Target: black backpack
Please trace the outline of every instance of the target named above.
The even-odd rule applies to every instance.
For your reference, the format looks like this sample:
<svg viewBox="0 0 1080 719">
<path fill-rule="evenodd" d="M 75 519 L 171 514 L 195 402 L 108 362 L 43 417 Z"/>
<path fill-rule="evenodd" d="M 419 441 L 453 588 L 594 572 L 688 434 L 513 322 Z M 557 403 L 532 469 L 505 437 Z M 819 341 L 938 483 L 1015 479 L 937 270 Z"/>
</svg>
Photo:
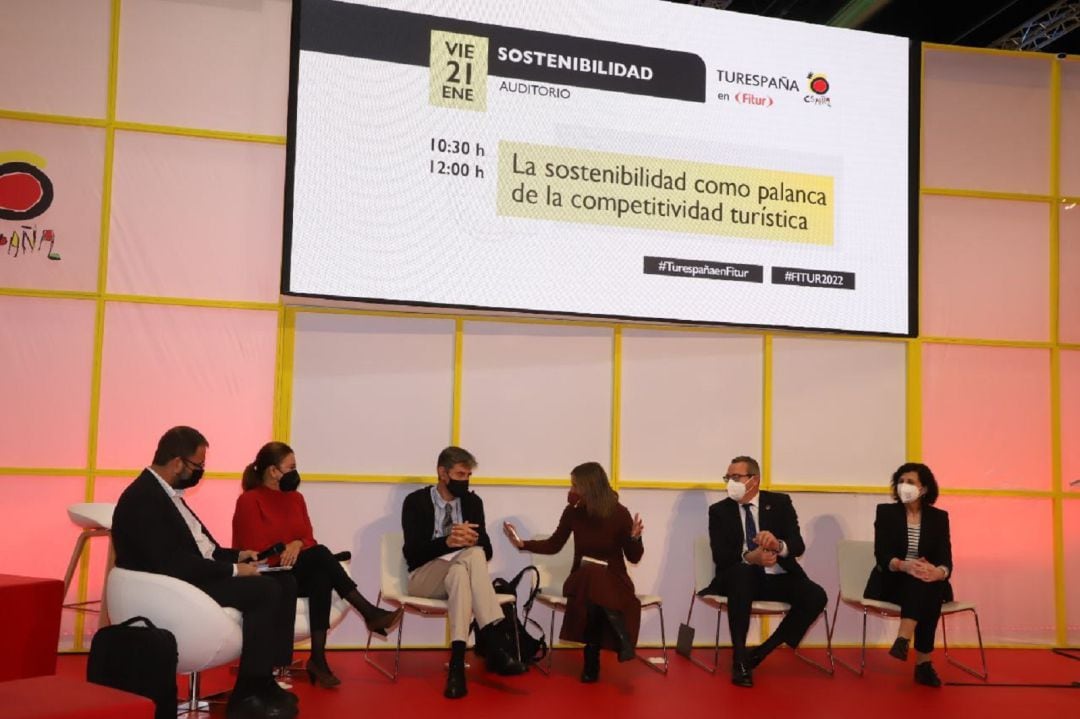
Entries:
<svg viewBox="0 0 1080 719">
<path fill-rule="evenodd" d="M 177 708 L 177 678 L 178 650 L 174 635 L 167 630 L 158 628 L 146 617 L 134 617 L 122 623 L 101 628 L 94 634 L 87 663 L 87 681 L 147 697 L 156 703 L 156 719 L 175 719 Z M 146 626 L 134 626 L 140 621 Z"/>
<path fill-rule="evenodd" d="M 520 649 L 521 661 L 527 665 L 537 663 L 545 658 L 549 650 L 543 629 L 529 614 L 539 590 L 540 575 L 536 566 L 526 566 L 511 579 L 495 578 L 492 583 L 496 594 L 507 594 L 516 596 L 519 584 L 527 573 L 533 574 L 532 587 L 523 606 L 523 615 L 528 623 L 536 628 L 540 637 L 535 637 L 529 632 L 525 623 L 520 619 L 515 611 L 516 603 L 504 605 L 509 638 L 513 640 L 515 631 L 517 636 L 517 645 Z M 486 653 L 486 648 L 476 632 L 477 640 L 474 650 L 477 655 L 483 657 Z"/>
</svg>

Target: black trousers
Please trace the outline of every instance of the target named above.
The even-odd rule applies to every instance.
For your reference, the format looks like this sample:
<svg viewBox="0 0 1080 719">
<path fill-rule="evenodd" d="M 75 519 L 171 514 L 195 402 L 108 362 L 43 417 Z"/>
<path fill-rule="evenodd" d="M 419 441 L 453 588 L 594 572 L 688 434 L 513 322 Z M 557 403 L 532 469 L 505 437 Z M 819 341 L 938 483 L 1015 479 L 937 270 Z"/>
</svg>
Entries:
<svg viewBox="0 0 1080 719">
<path fill-rule="evenodd" d="M 234 577 L 210 583 L 199 587 L 221 605 L 239 609 L 243 616 L 243 642 L 239 670 L 241 676 L 270 676 L 274 666 L 286 666 L 291 663 L 297 592 L 295 579 L 282 571 L 279 577 L 271 578 L 265 575 L 249 577 Z"/>
<path fill-rule="evenodd" d="M 910 575 L 901 573 L 891 573 L 888 581 L 883 584 L 882 599 L 900 605 L 902 618 L 915 620 L 914 647 L 917 652 L 928 654 L 932 652 L 946 587 L 946 582 L 924 582 Z"/>
<path fill-rule="evenodd" d="M 751 615 L 752 601 L 778 601 L 790 604 L 791 608 L 777 627 L 772 636 L 792 647 L 796 648 L 811 625 L 823 611 L 827 603 L 827 596 L 823 589 L 804 575 L 786 574 L 767 574 L 762 567 L 741 563 L 733 566 L 725 572 L 721 588 L 728 600 L 728 620 L 735 661 L 743 661 L 746 651 L 746 641 Z"/>
<path fill-rule="evenodd" d="M 296 582 L 298 596 L 309 598 L 309 621 L 312 631 L 328 630 L 332 598 L 331 592 L 336 591 L 342 598 L 358 587 L 327 547 L 319 544 L 300 552 L 291 572 L 278 572 L 278 576 L 291 574 Z"/>
</svg>

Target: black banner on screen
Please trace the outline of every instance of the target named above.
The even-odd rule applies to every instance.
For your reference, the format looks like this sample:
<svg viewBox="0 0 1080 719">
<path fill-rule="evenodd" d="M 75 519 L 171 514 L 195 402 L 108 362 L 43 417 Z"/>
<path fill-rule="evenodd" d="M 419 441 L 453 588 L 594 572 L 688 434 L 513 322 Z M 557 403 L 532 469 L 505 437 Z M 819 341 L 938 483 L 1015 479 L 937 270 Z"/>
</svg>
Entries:
<svg viewBox="0 0 1080 719">
<path fill-rule="evenodd" d="M 430 62 L 430 37 L 433 30 L 486 37 L 489 41 L 488 74 L 500 77 L 696 102 L 705 102 L 705 63 L 696 54 L 500 26 L 325 0 L 302 0 L 299 39 L 299 48 L 303 50 L 427 67 Z"/>
<path fill-rule="evenodd" d="M 855 273 L 784 267 L 772 267 L 772 284 L 855 290 Z"/>
<path fill-rule="evenodd" d="M 700 260 L 690 260 L 664 257 L 644 256 L 644 274 L 759 283 L 763 283 L 763 266 L 746 264 L 728 263 Z"/>
</svg>

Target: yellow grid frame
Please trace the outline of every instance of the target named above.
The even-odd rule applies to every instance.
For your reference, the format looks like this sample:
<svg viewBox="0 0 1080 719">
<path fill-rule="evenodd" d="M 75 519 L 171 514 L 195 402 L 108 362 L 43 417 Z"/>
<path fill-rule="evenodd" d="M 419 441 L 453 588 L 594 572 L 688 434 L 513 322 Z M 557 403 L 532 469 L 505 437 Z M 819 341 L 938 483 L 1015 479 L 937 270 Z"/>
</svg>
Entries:
<svg viewBox="0 0 1080 719">
<path fill-rule="evenodd" d="M 106 117 L 102 119 L 0 109 L 0 119 L 104 128 L 105 146 L 98 274 L 95 292 L 0 288 L 0 296 L 93 300 L 96 304 L 86 467 L 0 467 L 0 475 L 84 476 L 86 501 L 93 501 L 97 476 L 123 476 L 137 474 L 138 468 L 97 468 L 97 448 L 105 310 L 108 303 L 146 303 L 176 306 L 274 311 L 278 314 L 278 335 L 275 365 L 273 427 L 275 436 L 287 442 L 290 434 L 296 319 L 297 313 L 331 313 L 363 316 L 440 318 L 454 320 L 454 357 L 450 441 L 457 444 L 461 435 L 462 365 L 465 321 L 605 327 L 612 329 L 611 479 L 619 487 L 622 331 L 640 328 L 673 332 L 710 333 L 761 336 L 763 351 L 762 455 L 765 487 L 790 492 L 884 494 L 884 488 L 862 486 L 773 484 L 770 472 L 772 441 L 772 341 L 775 336 L 847 341 L 900 342 L 906 344 L 906 452 L 909 460 L 917 461 L 922 455 L 922 348 L 925 343 L 1049 349 L 1051 370 L 1052 481 L 1050 490 L 944 489 L 945 495 L 1052 499 L 1056 640 L 1062 646 L 1067 639 L 1063 522 L 1063 501 L 1080 499 L 1080 493 L 1064 491 L 1061 462 L 1060 350 L 1080 350 L 1080 345 L 1059 342 L 1059 202 L 1078 202 L 1080 198 L 1060 195 L 1061 62 L 1044 54 L 923 44 L 924 65 L 927 51 L 1033 58 L 1050 63 L 1050 191 L 1049 195 L 930 187 L 920 178 L 920 196 L 947 196 L 1047 203 L 1050 214 L 1050 291 L 1051 336 L 1048 342 L 1013 341 L 984 338 L 920 337 L 910 339 L 887 337 L 856 337 L 815 332 L 665 325 L 645 323 L 473 315 L 431 312 L 286 306 L 281 300 L 275 303 L 160 297 L 108 293 L 107 284 L 113 157 L 116 130 L 282 145 L 286 138 L 278 136 L 119 121 L 116 116 L 121 0 L 112 0 L 111 9 Z M 434 476 L 342 474 L 305 475 L 309 481 L 357 483 L 410 483 L 434 480 Z M 656 481 L 624 481 L 625 489 L 721 490 L 723 482 Z M 477 485 L 520 486 L 565 486 L 566 478 L 476 477 Z M 78 584 L 78 600 L 85 601 L 88 589 L 90 545 L 86 547 Z M 76 616 L 75 651 L 83 650 L 83 614 Z M 239 472 L 212 472 L 206 476 L 213 480 L 237 480 Z"/>
</svg>

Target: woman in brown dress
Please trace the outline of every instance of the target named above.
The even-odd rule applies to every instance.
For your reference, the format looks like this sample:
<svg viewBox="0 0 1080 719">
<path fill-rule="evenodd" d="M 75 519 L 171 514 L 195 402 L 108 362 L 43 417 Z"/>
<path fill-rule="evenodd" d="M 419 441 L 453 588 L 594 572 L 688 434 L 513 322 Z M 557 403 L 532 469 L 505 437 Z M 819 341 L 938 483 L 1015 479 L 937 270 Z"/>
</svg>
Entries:
<svg viewBox="0 0 1080 719">
<path fill-rule="evenodd" d="M 574 557 L 571 571 L 562 588 L 567 601 L 560 639 L 584 644 L 584 665 L 580 680 L 589 683 L 597 681 L 599 674 L 599 653 L 601 648 L 617 651 L 620 662 L 633 659 L 639 630 L 641 605 L 635 594 L 633 583 L 627 572 L 624 557 L 634 564 L 641 560 L 644 551 L 641 536 L 644 527 L 639 516 L 632 516 L 618 501 L 618 495 L 611 487 L 604 469 L 597 462 L 588 462 L 572 469 L 568 506 L 563 511 L 556 530 L 548 540 L 522 541 L 512 524 L 504 523 L 504 530 L 511 543 L 519 549 L 539 554 L 557 554 L 572 534 L 574 538 Z"/>
</svg>

